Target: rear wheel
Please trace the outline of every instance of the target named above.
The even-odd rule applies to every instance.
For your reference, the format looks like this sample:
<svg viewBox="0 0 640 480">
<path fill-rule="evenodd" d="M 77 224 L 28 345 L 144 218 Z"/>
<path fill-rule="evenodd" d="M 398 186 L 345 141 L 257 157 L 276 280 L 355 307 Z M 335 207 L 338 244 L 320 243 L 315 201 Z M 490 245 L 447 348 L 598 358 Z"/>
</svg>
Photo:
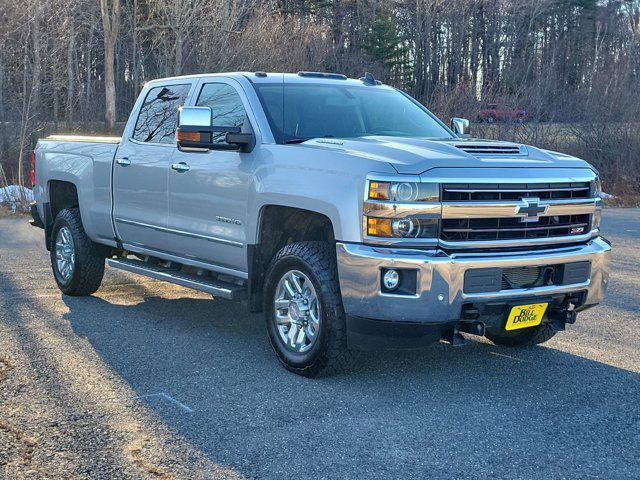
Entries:
<svg viewBox="0 0 640 480">
<path fill-rule="evenodd" d="M 100 286 L 104 273 L 107 248 L 92 242 L 86 234 L 82 225 L 80 213 L 77 208 L 61 210 L 56 217 L 52 229 L 50 255 L 53 272 L 57 285 L 64 294 L 75 296 L 89 295 L 97 291 Z"/>
<path fill-rule="evenodd" d="M 334 247 L 329 242 L 298 242 L 283 247 L 273 259 L 267 273 L 264 294 L 264 306 L 266 325 L 273 350 L 283 366 L 296 374 L 311 377 L 335 372 L 347 368 L 351 356 L 347 348 L 345 318 L 338 281 Z"/>
<path fill-rule="evenodd" d="M 504 330 L 487 330 L 486 337 L 495 344 L 503 346 L 515 347 L 520 346 L 528 346 L 541 344 L 551 339 L 557 332 L 548 322 L 543 324 L 518 331 L 509 332 Z"/>
</svg>

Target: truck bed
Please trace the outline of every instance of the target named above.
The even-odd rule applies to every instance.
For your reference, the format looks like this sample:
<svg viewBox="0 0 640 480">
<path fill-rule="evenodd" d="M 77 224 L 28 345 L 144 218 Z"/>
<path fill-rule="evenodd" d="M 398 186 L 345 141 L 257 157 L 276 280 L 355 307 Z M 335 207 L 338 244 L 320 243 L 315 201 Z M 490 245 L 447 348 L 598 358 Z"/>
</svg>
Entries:
<svg viewBox="0 0 640 480">
<path fill-rule="evenodd" d="M 84 228 L 91 239 L 97 242 L 112 244 L 115 237 L 111 219 L 112 196 L 111 179 L 112 163 L 120 143 L 120 137 L 76 135 L 51 135 L 39 141 L 36 150 L 36 185 L 34 190 L 41 214 L 44 219 L 44 204 L 49 202 L 49 189 L 52 182 L 67 182 L 76 186 Z"/>
<path fill-rule="evenodd" d="M 109 136 L 102 136 L 80 135 L 50 135 L 42 141 L 58 141 L 62 142 L 103 143 L 119 144 L 121 140 L 121 137 Z"/>
</svg>

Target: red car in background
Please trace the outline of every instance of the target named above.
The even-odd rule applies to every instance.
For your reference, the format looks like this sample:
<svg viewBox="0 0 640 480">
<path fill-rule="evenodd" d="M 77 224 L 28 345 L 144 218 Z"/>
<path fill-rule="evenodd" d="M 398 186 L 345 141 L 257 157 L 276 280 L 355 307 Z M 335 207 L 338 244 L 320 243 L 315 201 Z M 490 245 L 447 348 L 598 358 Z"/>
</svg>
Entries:
<svg viewBox="0 0 640 480">
<path fill-rule="evenodd" d="M 496 104 L 489 104 L 486 109 L 481 109 L 478 113 L 478 121 L 486 121 L 487 123 L 504 122 L 516 122 L 521 123 L 528 119 L 527 113 L 525 110 L 508 107 L 500 107 Z"/>
</svg>

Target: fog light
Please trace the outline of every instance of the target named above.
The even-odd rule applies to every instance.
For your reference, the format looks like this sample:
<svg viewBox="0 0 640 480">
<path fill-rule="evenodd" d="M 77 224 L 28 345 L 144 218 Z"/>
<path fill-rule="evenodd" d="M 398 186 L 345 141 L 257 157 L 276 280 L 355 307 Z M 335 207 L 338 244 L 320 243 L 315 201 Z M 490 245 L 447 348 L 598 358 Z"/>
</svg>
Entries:
<svg viewBox="0 0 640 480">
<path fill-rule="evenodd" d="M 389 269 L 384 273 L 383 278 L 383 284 L 386 289 L 391 290 L 395 290 L 398 286 L 400 282 L 400 276 L 397 271 L 393 269 Z"/>
</svg>

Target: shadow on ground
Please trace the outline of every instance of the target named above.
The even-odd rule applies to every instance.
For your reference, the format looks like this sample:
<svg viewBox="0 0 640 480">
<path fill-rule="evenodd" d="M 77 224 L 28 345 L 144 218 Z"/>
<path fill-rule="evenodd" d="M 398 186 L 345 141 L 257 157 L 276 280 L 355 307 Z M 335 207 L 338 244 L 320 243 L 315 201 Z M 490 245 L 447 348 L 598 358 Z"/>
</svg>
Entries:
<svg viewBox="0 0 640 480">
<path fill-rule="evenodd" d="M 632 363 L 637 356 L 638 264 L 639 212 L 617 211 L 611 213 L 604 230 L 614 232 L 614 274 L 606 304 L 584 315 L 566 334 L 542 347 L 511 350 L 476 341 L 457 349 L 439 344 L 419 351 L 364 354 L 356 368 L 340 376 L 311 380 L 291 375 L 279 366 L 269 346 L 261 316 L 251 314 L 243 306 L 109 271 L 105 286 L 96 296 L 81 298 L 63 297 L 64 307 L 46 266 L 47 258 L 32 228 L 19 230 L 12 221 L 0 233 L 0 309 L 3 321 L 31 355 L 29 369 L 37 379 L 41 372 L 56 372 L 62 368 L 60 347 L 73 351 L 85 336 L 92 359 L 94 349 L 110 372 L 104 382 L 123 379 L 162 422 L 218 464 L 256 478 L 640 478 L 638 455 L 640 448 L 640 374 L 606 364 L 613 363 L 637 370 Z M 119 461 L 107 437 L 96 436 L 96 428 L 109 429 L 98 408 L 95 416 L 70 420 L 86 441 L 61 435 L 60 441 L 80 443 L 87 449 L 70 452 L 87 458 L 93 472 L 108 472 Z M 87 408 L 78 390 L 53 380 L 49 393 L 55 406 L 69 402 L 74 412 Z M 59 341 L 47 342 L 37 335 L 41 329 Z M 89 370 L 96 365 L 89 362 L 80 367 Z"/>
<path fill-rule="evenodd" d="M 629 475 L 637 468 L 639 375 L 549 347 L 507 349 L 476 341 L 456 350 L 440 343 L 423 350 L 363 354 L 356 368 L 336 377 L 312 380 L 294 376 L 280 367 L 269 347 L 261 315 L 251 315 L 243 306 L 225 301 L 189 298 L 168 299 L 137 292 L 135 296 L 145 299 L 135 305 L 112 303 L 100 298 L 63 298 L 70 310 L 66 317 L 77 335 L 85 336 L 107 365 L 127 381 L 139 396 L 163 393 L 187 406 L 192 413 L 158 395 L 144 398 L 169 427 L 183 435 L 214 460 L 249 476 L 312 478 L 356 477 L 481 476 L 520 477 L 565 474 L 612 477 Z"/>
</svg>

